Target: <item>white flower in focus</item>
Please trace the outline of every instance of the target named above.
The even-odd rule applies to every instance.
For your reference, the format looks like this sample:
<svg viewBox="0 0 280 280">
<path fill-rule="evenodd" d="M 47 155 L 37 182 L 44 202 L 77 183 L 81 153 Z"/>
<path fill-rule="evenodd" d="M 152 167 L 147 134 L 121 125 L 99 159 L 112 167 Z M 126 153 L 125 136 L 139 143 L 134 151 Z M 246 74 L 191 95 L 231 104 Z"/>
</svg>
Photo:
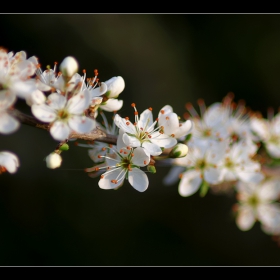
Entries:
<svg viewBox="0 0 280 280">
<path fill-rule="evenodd" d="M 7 171 L 12 174 L 16 172 L 19 166 L 19 160 L 17 156 L 13 153 L 7 151 L 4 151 L 0 152 L 0 174 L 5 172 Z"/>
<path fill-rule="evenodd" d="M 7 92 L 1 92 L 0 90 L 0 133 L 5 134 L 9 134 L 14 132 L 19 128 L 20 124 L 18 120 L 11 116 L 8 112 L 8 108 L 13 105 L 16 100 L 16 96 L 10 92 L 6 91 Z"/>
<path fill-rule="evenodd" d="M 160 111 L 158 117 L 158 125 L 162 127 L 163 127 L 163 129 L 164 133 L 177 139 L 181 138 L 181 137 L 185 136 L 191 132 L 193 128 L 193 123 L 191 120 L 187 120 L 184 122 L 179 122 L 179 119 L 177 114 L 173 112 L 173 108 L 169 105 L 165 105 Z"/>
<path fill-rule="evenodd" d="M 88 108 L 91 101 L 90 98 L 90 93 L 86 90 L 74 96 L 68 100 L 63 96 L 57 93 L 53 93 L 48 96 L 46 103 L 40 104 L 33 104 L 31 108 L 33 115 L 40 120 L 51 124 L 50 132 L 55 140 L 62 141 L 68 138 L 70 133 L 73 131 L 80 133 L 87 133 L 95 128 L 95 121 L 89 118 L 84 115 L 84 111 Z"/>
<path fill-rule="evenodd" d="M 116 189 L 122 185 L 124 181 L 124 179 L 128 179 L 133 188 L 140 192 L 144 192 L 148 187 L 149 182 L 146 173 L 139 168 L 145 166 L 149 164 L 150 160 L 150 156 L 143 148 L 139 147 L 134 149 L 130 147 L 120 147 L 123 145 L 122 136 L 118 138 L 117 146 L 117 150 L 112 148 L 109 153 L 105 156 L 99 156 L 105 158 L 105 167 L 103 163 L 99 166 L 95 167 L 95 170 L 98 171 L 104 169 L 108 170 L 103 174 L 102 174 L 98 184 L 100 188 L 105 189 Z"/>
<path fill-rule="evenodd" d="M 48 168 L 53 169 L 57 168 L 61 166 L 62 158 L 63 157 L 59 156 L 61 155 L 54 152 L 50 153 L 46 158 L 46 164 Z"/>
<path fill-rule="evenodd" d="M 161 126 L 155 127 L 157 120 L 153 122 L 152 108 L 147 109 L 140 114 L 140 119 L 138 116 L 138 111 L 137 111 L 134 103 L 132 103 L 132 107 L 134 108 L 135 120 L 134 124 L 131 123 L 128 118 L 122 118 L 116 113 L 114 120 L 117 126 L 122 129 L 125 133 L 123 135 L 123 140 L 126 145 L 132 147 L 143 147 L 150 155 L 155 156 L 162 154 L 162 148 L 170 148 L 177 144 L 177 140 L 173 137 L 163 133 Z"/>
<path fill-rule="evenodd" d="M 271 179 L 267 179 L 257 184 L 253 183 L 246 183 L 239 181 L 236 186 L 237 190 L 237 196 L 238 202 L 235 208 L 237 212 L 236 223 L 240 230 L 246 231 L 252 228 L 256 221 L 260 222 L 263 229 L 269 233 L 270 229 L 272 234 L 274 229 L 279 229 L 280 215 L 280 206 L 278 202 L 274 202 L 278 200 L 280 192 L 280 184 L 279 180 Z"/>
</svg>

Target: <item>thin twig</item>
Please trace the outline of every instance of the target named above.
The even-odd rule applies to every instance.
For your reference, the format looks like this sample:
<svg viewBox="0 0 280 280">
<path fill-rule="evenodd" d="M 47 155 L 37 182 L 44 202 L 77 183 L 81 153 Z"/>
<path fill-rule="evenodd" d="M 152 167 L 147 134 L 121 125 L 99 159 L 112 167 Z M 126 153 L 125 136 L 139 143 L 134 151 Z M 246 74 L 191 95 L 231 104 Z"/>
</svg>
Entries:
<svg viewBox="0 0 280 280">
<path fill-rule="evenodd" d="M 89 141 L 97 141 L 115 145 L 117 141 L 117 136 L 115 135 L 106 134 L 105 132 L 98 127 L 97 126 L 94 130 L 89 133 L 81 134 L 76 132 L 72 132 L 69 137 L 68 139 L 79 139 Z M 9 113 L 23 124 L 42 129 L 49 131 L 50 129 L 50 124 L 41 122 L 34 117 L 23 113 L 18 110 L 14 108 L 13 108 L 9 110 Z"/>
</svg>

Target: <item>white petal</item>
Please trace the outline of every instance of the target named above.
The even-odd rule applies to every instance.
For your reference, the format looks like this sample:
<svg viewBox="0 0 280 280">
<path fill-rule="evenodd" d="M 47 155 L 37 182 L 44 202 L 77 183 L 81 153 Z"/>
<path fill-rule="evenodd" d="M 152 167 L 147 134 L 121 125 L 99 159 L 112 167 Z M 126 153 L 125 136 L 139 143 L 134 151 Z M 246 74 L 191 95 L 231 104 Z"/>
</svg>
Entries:
<svg viewBox="0 0 280 280">
<path fill-rule="evenodd" d="M 34 91 L 26 97 L 26 103 L 30 106 L 34 105 L 32 104 L 36 104 L 38 105 L 42 104 L 46 101 L 46 97 L 43 92 L 39 90 L 36 90 Z"/>
<path fill-rule="evenodd" d="M 71 129 L 79 133 L 87 133 L 91 131 L 96 127 L 96 123 L 95 120 L 89 118 L 84 116 L 74 116 L 74 115 L 69 118 L 68 123 Z"/>
<path fill-rule="evenodd" d="M 68 138 L 69 137 L 70 129 L 66 122 L 59 121 L 55 121 L 51 127 L 50 132 L 51 134 L 55 140 L 62 141 Z"/>
<path fill-rule="evenodd" d="M 164 115 L 166 115 L 170 113 L 173 113 L 173 109 L 170 105 L 166 105 L 159 111 L 158 118 L 159 118 L 163 116 Z"/>
<path fill-rule="evenodd" d="M 218 184 L 221 180 L 221 172 L 219 168 L 209 168 L 204 171 L 204 175 L 205 181 L 211 184 Z"/>
<path fill-rule="evenodd" d="M 25 99 L 30 93 L 37 89 L 35 80 L 30 80 L 26 81 L 18 81 L 14 83 L 13 84 L 12 89 L 18 97 Z"/>
<path fill-rule="evenodd" d="M 280 211 L 279 204 L 273 203 L 268 203 L 266 204 L 261 204 L 257 209 L 258 213 L 258 217 L 261 223 L 265 224 L 266 226 L 270 228 L 272 227 L 279 226 L 280 218 Z"/>
<path fill-rule="evenodd" d="M 197 192 L 202 182 L 202 180 L 200 176 L 200 172 L 199 172 L 195 170 L 190 170 L 183 173 L 183 176 L 179 184 L 179 186 L 178 190 L 180 195 L 184 197 L 190 196 L 196 192 Z"/>
<path fill-rule="evenodd" d="M 133 168 L 128 174 L 128 180 L 130 184 L 131 184 L 133 188 L 140 192 L 144 192 L 148 187 L 149 181 L 147 175 L 141 170 L 137 168 Z"/>
<path fill-rule="evenodd" d="M 7 151 L 3 151 L 1 152 L 0 153 L 0 165 L 5 167 L 9 173 L 14 173 L 16 172 L 18 167 L 19 167 L 19 160 L 17 156 L 13 153 Z"/>
<path fill-rule="evenodd" d="M 123 138 L 122 139 L 125 144 L 130 147 L 140 147 L 141 145 L 140 141 L 135 137 L 127 135 L 125 132 L 123 135 Z"/>
<path fill-rule="evenodd" d="M 185 171 L 186 169 L 185 167 L 179 166 L 172 166 L 168 173 L 164 178 L 163 180 L 163 184 L 168 185 L 166 186 L 174 184 L 178 181 L 179 181 L 179 175 Z"/>
<path fill-rule="evenodd" d="M 16 101 L 16 95 L 10 91 L 8 90 L 1 90 L 0 93 L 0 112 L 7 109 L 8 108 Z"/>
<path fill-rule="evenodd" d="M 148 109 L 144 110 L 140 115 L 140 118 L 138 123 L 138 127 L 141 128 L 145 129 L 150 127 L 153 123 L 153 118 L 152 111 Z"/>
<path fill-rule="evenodd" d="M 141 147 L 134 149 L 133 153 L 134 155 L 132 159 L 133 164 L 137 165 L 142 167 L 148 165 L 150 161 L 150 155 Z"/>
<path fill-rule="evenodd" d="M 124 119 L 126 118 L 122 118 L 117 114 L 116 113 L 114 120 L 115 123 L 117 127 L 121 128 L 125 132 L 132 134 L 136 134 L 135 126 L 128 120 Z"/>
<path fill-rule="evenodd" d="M 142 145 L 142 147 L 146 149 L 146 150 L 150 155 L 155 156 L 160 155 L 162 152 L 161 148 L 158 145 L 151 142 L 144 142 Z"/>
<path fill-rule="evenodd" d="M 185 121 L 186 122 L 180 124 L 179 128 L 176 130 L 174 134 L 175 134 L 175 138 L 179 138 L 183 136 L 185 136 L 190 133 L 191 133 L 191 132 L 193 128 L 194 124 L 191 120 L 189 120 Z"/>
<path fill-rule="evenodd" d="M 90 105 L 91 101 L 90 95 L 88 90 L 84 90 L 84 91 L 74 96 L 69 100 L 68 99 L 67 107 L 70 113 L 79 115 L 83 113 Z"/>
<path fill-rule="evenodd" d="M 265 142 L 267 143 L 265 144 L 267 152 L 273 157 L 275 158 L 279 158 L 280 156 L 280 147 L 278 143 Z"/>
<path fill-rule="evenodd" d="M 241 231 L 246 231 L 252 228 L 255 222 L 255 217 L 252 207 L 242 206 L 239 209 L 238 214 L 236 220 L 237 225 Z"/>
<path fill-rule="evenodd" d="M 107 91 L 106 95 L 110 98 L 113 98 L 118 97 L 119 94 L 123 91 L 125 87 L 125 83 L 123 78 L 120 76 L 115 76 L 117 77 L 112 77 L 112 78 L 106 81 L 105 82 L 108 88 Z"/>
<path fill-rule="evenodd" d="M 279 179 L 275 179 L 277 178 L 273 179 L 265 180 L 265 181 L 261 183 L 261 185 L 259 189 L 259 193 L 260 197 L 264 200 L 277 200 L 278 196 L 279 198 L 280 190 L 280 183 Z"/>
<path fill-rule="evenodd" d="M 123 100 L 113 99 L 108 99 L 105 103 L 104 105 L 100 105 L 100 107 L 102 110 L 110 112 L 117 111 L 121 109 L 123 105 Z"/>
<path fill-rule="evenodd" d="M 20 125 L 19 121 L 11 116 L 7 113 L 6 112 L 2 112 L 1 114 L 0 112 L 0 133 L 7 134 L 13 133 L 14 132 L 18 129 Z"/>
<path fill-rule="evenodd" d="M 156 132 L 151 135 L 153 137 L 149 139 L 151 140 L 150 141 L 155 144 L 159 146 L 160 147 L 167 148 L 171 148 L 177 144 L 177 139 L 176 139 L 165 134 L 161 134 L 157 132 Z"/>
<path fill-rule="evenodd" d="M 51 122 L 55 120 L 57 115 L 55 109 L 51 107 L 46 104 L 42 104 L 38 105 L 37 104 L 33 104 L 31 107 L 31 110 L 34 116 L 38 119 L 44 122 Z"/>
<path fill-rule="evenodd" d="M 64 108 L 66 104 L 67 100 L 66 100 L 65 96 L 64 96 L 60 94 L 55 92 L 56 93 L 52 93 L 47 97 L 49 106 L 55 109 L 56 110 L 60 110 Z"/>
<path fill-rule="evenodd" d="M 160 118 L 159 116 L 158 124 L 159 126 L 163 126 L 164 134 L 170 135 L 175 133 L 178 130 L 179 126 L 179 122 L 178 117 L 176 113 L 170 113 L 168 114 L 161 114 Z"/>
<path fill-rule="evenodd" d="M 92 99 L 96 97 L 98 97 L 106 93 L 107 89 L 107 85 L 106 84 L 102 82 L 101 84 L 102 85 L 98 87 L 93 89 L 89 90 L 91 98 Z"/>
<path fill-rule="evenodd" d="M 105 176 L 99 180 L 98 184 L 101 189 L 114 189 L 118 187 L 123 183 L 124 179 L 124 177 L 123 176 L 122 180 L 118 180 L 116 184 L 111 182 L 111 180 L 116 180 L 116 179 L 119 175 L 122 169 L 120 168 L 119 168 L 112 171 L 106 172 L 102 175 Z"/>
</svg>

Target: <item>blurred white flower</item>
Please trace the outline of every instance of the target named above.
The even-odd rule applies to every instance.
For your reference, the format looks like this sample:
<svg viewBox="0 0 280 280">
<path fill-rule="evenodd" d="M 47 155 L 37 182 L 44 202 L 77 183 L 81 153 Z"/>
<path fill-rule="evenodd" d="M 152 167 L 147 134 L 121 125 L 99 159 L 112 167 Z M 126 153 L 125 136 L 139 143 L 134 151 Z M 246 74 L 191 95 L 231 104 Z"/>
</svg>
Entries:
<svg viewBox="0 0 280 280">
<path fill-rule="evenodd" d="M 19 166 L 19 161 L 18 157 L 14 153 L 7 151 L 1 151 L 0 154 L 0 174 L 7 171 L 12 174 L 16 172 Z"/>
<path fill-rule="evenodd" d="M 280 204 L 276 202 L 278 200 L 280 192 L 280 181 L 273 179 L 267 179 L 257 184 L 251 183 L 246 183 L 239 181 L 236 186 L 238 203 L 234 206 L 237 206 L 234 208 L 237 212 L 236 223 L 240 230 L 246 231 L 252 228 L 256 221 L 259 221 L 264 231 L 273 234 L 273 230 L 279 229 L 280 215 Z"/>
</svg>

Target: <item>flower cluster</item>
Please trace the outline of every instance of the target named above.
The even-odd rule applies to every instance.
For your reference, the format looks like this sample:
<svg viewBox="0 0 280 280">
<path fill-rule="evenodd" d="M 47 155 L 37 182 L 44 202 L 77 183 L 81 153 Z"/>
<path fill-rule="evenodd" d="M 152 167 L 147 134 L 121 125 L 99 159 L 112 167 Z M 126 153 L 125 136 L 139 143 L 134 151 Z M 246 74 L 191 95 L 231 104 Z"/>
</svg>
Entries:
<svg viewBox="0 0 280 280">
<path fill-rule="evenodd" d="M 188 157 L 172 159 L 172 167 L 163 182 L 168 186 L 179 180 L 178 191 L 183 198 L 193 195 L 198 191 L 201 196 L 205 196 L 209 189 L 213 193 L 235 193 L 237 201 L 233 206 L 233 212 L 236 218 L 236 223 L 240 230 L 247 231 L 258 221 L 265 233 L 275 236 L 280 236 L 280 184 L 279 171 L 277 167 L 280 155 L 279 150 L 280 132 L 279 113 L 275 115 L 270 112 L 268 119 L 263 118 L 260 113 L 249 110 L 242 101 L 238 103 L 233 102 L 234 94 L 230 92 L 222 102 L 218 102 L 206 107 L 202 99 L 197 101 L 200 108 L 200 115 L 190 103 L 186 103 L 186 116 L 195 123 L 190 137 L 183 142 L 189 146 Z"/>
<path fill-rule="evenodd" d="M 80 75 L 78 61 L 72 56 L 65 57 L 59 66 L 56 61 L 52 69 L 49 65 L 43 71 L 36 56 L 27 57 L 26 51 L 14 53 L 0 47 L 0 134 L 8 135 L 17 131 L 22 123 L 45 129 L 58 144 L 45 158 L 46 166 L 51 169 L 59 168 L 62 163 L 61 153 L 69 150 L 70 140 L 75 140 L 74 144 L 87 149 L 89 157 L 93 160 L 93 166 L 85 169 L 89 176 L 95 178 L 100 175 L 98 186 L 102 189 L 116 190 L 123 186 L 126 179 L 135 190 L 145 192 L 149 185 L 148 173 L 156 173 L 156 168 L 162 164 L 171 166 L 169 172 L 162 181 L 166 185 L 178 184 L 179 196 L 188 197 L 197 193 L 203 198 L 210 190 L 213 194 L 224 193 L 236 196 L 236 202 L 232 208 L 237 226 L 241 231 L 249 231 L 257 221 L 265 233 L 272 236 L 280 244 L 280 174 L 279 170 L 280 148 L 280 113 L 276 114 L 269 108 L 267 118 L 247 108 L 244 101 L 234 102 L 234 94 L 230 93 L 221 101 L 207 107 L 202 99 L 198 99 L 199 114 L 191 103 L 186 104 L 187 111 L 183 119 L 175 113 L 171 105 L 166 105 L 154 115 L 151 106 L 139 113 L 134 102 L 131 104 L 134 117 L 131 121 L 128 116 L 121 116 L 119 111 L 123 106 L 123 100 L 118 99 L 125 88 L 125 82 L 122 76 L 115 76 L 101 82 L 98 77 L 98 70 L 94 68 L 93 77 L 87 77 L 85 69 Z M 13 174 L 17 172 L 20 164 L 18 156 L 9 150 L 0 151 L 0 174 L 8 173 Z M 16 109 L 16 102 L 18 98 L 25 100 L 30 109 L 30 115 L 26 115 Z M 107 120 L 106 114 L 112 114 L 112 123 Z"/>
</svg>

